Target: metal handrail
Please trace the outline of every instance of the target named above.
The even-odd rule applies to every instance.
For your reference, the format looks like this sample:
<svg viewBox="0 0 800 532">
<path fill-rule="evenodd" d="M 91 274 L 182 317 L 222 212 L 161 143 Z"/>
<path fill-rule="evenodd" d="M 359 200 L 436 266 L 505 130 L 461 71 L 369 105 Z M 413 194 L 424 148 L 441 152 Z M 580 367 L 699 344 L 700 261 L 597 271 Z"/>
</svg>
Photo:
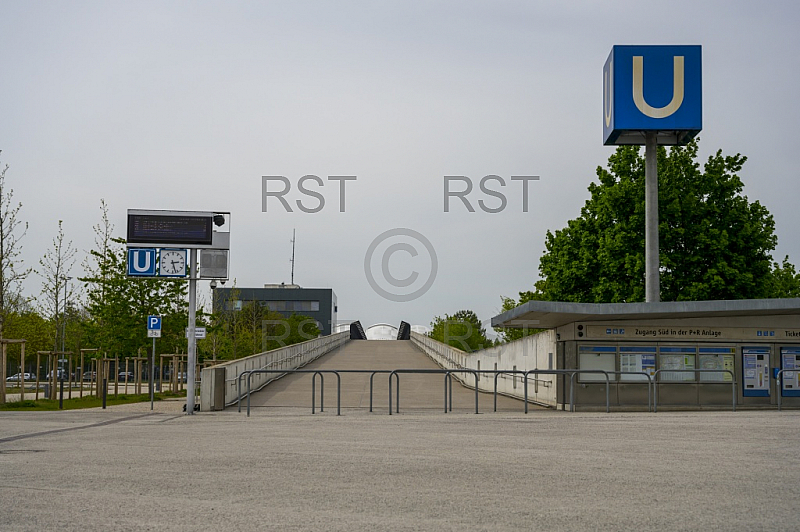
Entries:
<svg viewBox="0 0 800 532">
<path fill-rule="evenodd" d="M 458 369 L 456 370 L 448 370 L 445 376 L 445 412 L 447 412 L 447 404 L 448 392 L 447 385 L 449 380 L 449 409 L 452 413 L 452 399 L 453 395 L 452 390 L 452 374 L 461 372 L 474 374 L 475 378 L 475 413 L 479 414 L 479 392 L 478 388 L 479 374 L 484 372 L 480 370 Z"/>
<path fill-rule="evenodd" d="M 250 401 L 251 391 L 251 378 L 253 374 L 284 373 L 310 373 L 315 375 L 312 378 L 312 414 L 315 413 L 315 389 L 316 375 L 318 374 L 322 377 L 322 373 L 331 373 L 337 375 L 337 415 L 341 415 L 341 379 L 339 370 L 326 370 L 322 369 L 314 370 L 304 370 L 300 369 L 286 370 L 265 370 L 257 369 L 242 373 L 247 375 L 247 417 L 250 417 L 250 413 L 251 405 Z M 323 405 L 321 399 L 321 413 Z"/>
<path fill-rule="evenodd" d="M 477 370 L 464 369 L 460 370 L 434 369 L 398 369 L 392 371 L 389 376 L 389 415 L 392 415 L 392 377 L 394 376 L 397 381 L 396 395 L 397 395 L 395 408 L 397 413 L 399 413 L 399 374 L 440 374 L 445 375 L 445 411 L 447 408 L 447 379 L 449 375 L 455 372 L 466 372 L 471 373 L 475 376 L 476 410 L 476 414 L 479 413 L 478 408 L 478 379 Z"/>
<path fill-rule="evenodd" d="M 619 375 L 643 375 L 647 377 L 648 387 L 648 414 L 652 411 L 651 395 L 653 394 L 653 380 L 651 376 L 647 372 L 643 371 L 639 372 L 631 371 L 616 371 L 612 374 Z M 635 384 L 637 381 L 625 381 L 624 384 Z M 617 385 L 621 384 L 621 381 L 614 381 Z M 619 403 L 619 397 L 617 402 Z"/>
<path fill-rule="evenodd" d="M 312 414 L 316 413 L 316 375 L 320 376 L 321 397 L 320 412 L 324 412 L 324 373 L 331 373 L 337 375 L 337 415 L 341 415 L 341 373 L 370 373 L 370 413 L 373 409 L 374 375 L 379 374 L 389 374 L 389 412 L 391 416 L 394 405 L 395 413 L 399 413 L 400 382 L 399 375 L 403 373 L 410 374 L 444 374 L 444 412 L 452 411 L 452 374 L 457 373 L 471 373 L 475 378 L 475 412 L 479 414 L 479 374 L 494 374 L 494 412 L 497 408 L 497 380 L 501 374 L 523 375 L 524 393 L 524 412 L 528 414 L 528 386 L 531 375 L 570 375 L 570 413 L 575 411 L 574 391 L 575 387 L 575 375 L 584 374 L 601 374 L 605 376 L 606 394 L 606 411 L 610 413 L 610 382 L 609 375 L 644 375 L 648 382 L 648 412 L 650 411 L 651 387 L 653 390 L 652 395 L 655 399 L 655 390 L 651 376 L 645 372 L 636 372 L 570 369 L 550 370 L 537 369 L 531 370 L 475 370 L 467 368 L 453 369 L 439 369 L 358 370 L 286 369 L 273 370 L 257 369 L 244 371 L 237 378 L 239 397 L 239 412 L 241 412 L 241 396 L 247 396 L 247 417 L 250 415 L 251 378 L 252 374 L 281 374 L 308 373 L 312 374 Z M 730 370 L 665 370 L 663 371 L 727 372 L 731 374 Z M 396 404 L 392 403 L 392 376 L 396 381 Z M 247 377 L 247 393 L 241 394 L 241 381 L 242 377 Z"/>
<path fill-rule="evenodd" d="M 370 379 L 370 391 L 369 395 L 370 399 L 370 404 L 369 411 L 373 413 L 373 398 L 374 376 L 377 374 L 382 374 L 386 373 L 391 374 L 393 370 L 364 370 L 364 372 L 371 372 Z M 399 376 L 397 377 L 398 383 L 398 394 L 399 392 Z M 355 371 L 362 371 L 360 370 L 352 370 Z"/>
<path fill-rule="evenodd" d="M 580 370 L 573 373 L 570 377 L 570 412 L 574 412 L 574 389 L 575 375 L 581 373 L 585 373 L 604 374 L 606 381 L 606 412 L 610 413 L 610 385 L 609 372 L 604 370 Z"/>
<path fill-rule="evenodd" d="M 581 370 L 577 369 L 545 370 L 534 369 L 525 372 L 524 388 L 525 402 L 525 408 L 524 412 L 528 414 L 528 374 L 542 374 L 565 375 L 570 375 L 570 412 L 574 412 L 574 376 L 577 374 L 604 374 L 606 379 L 606 412 L 610 412 L 610 380 L 608 377 L 609 372 L 602 370 Z"/>
<path fill-rule="evenodd" d="M 495 372 L 494 379 L 494 412 L 498 411 L 497 410 L 498 380 L 499 376 L 502 374 L 510 374 L 514 375 L 519 374 L 525 375 L 526 370 L 491 370 Z M 524 400 L 527 404 L 527 394 L 526 392 Z"/>
<path fill-rule="evenodd" d="M 377 374 L 390 374 L 394 370 L 356 370 L 352 369 L 338 370 L 314 370 L 284 369 L 282 370 L 274 370 L 270 371 L 258 370 L 247 370 L 242 372 L 239 376 L 238 381 L 239 405 L 238 412 L 241 412 L 241 399 L 248 395 L 241 392 L 241 378 L 255 372 L 262 373 L 280 373 L 281 376 L 292 373 L 314 373 L 317 371 L 334 371 L 338 374 L 345 373 L 370 373 L 370 412 L 373 412 L 373 402 L 374 376 Z M 314 406 L 312 403 L 312 413 L 314 413 Z M 314 381 L 311 386 L 314 387 Z"/>
<path fill-rule="evenodd" d="M 308 354 L 308 351 L 303 351 L 268 363 L 260 367 L 261 370 L 295 359 L 301 359 Z M 241 381 L 242 376 L 256 370 L 244 370 L 233 379 L 226 379 L 226 383 L 236 379 L 237 385 L 237 411 L 241 414 L 241 402 L 242 398 Z M 280 370 L 281 373 L 285 373 L 290 371 L 290 369 L 285 370 Z M 304 364 L 299 365 L 301 366 L 306 365 L 309 361 Z M 269 381 L 263 385 L 269 384 Z M 299 369 L 298 367 L 293 369 Z"/>
<path fill-rule="evenodd" d="M 659 374 L 663 372 L 686 373 L 728 373 L 731 377 L 732 399 L 732 411 L 736 412 L 736 384 L 734 372 L 732 370 L 722 369 L 669 369 L 663 368 L 656 371 L 653 376 L 655 387 L 653 395 L 654 395 L 654 411 L 657 412 L 657 407 L 658 385 L 665 382 L 658 380 Z M 674 382 L 667 381 L 667 383 L 676 384 L 721 384 L 719 383 L 702 383 L 698 381 L 693 381 L 689 383 L 681 382 L 682 381 Z"/>
<path fill-rule="evenodd" d="M 316 396 L 315 389 L 316 378 L 319 374 L 320 380 L 320 412 L 324 412 L 324 374 L 319 371 L 315 371 L 312 377 L 312 414 L 315 414 L 315 398 Z"/>
</svg>

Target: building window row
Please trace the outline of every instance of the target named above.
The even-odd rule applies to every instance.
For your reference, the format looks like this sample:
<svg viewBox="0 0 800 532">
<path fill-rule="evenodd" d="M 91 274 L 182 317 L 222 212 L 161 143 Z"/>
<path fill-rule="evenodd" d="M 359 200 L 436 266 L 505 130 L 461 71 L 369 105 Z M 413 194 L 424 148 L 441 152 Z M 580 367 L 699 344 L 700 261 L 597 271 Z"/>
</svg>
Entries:
<svg viewBox="0 0 800 532">
<path fill-rule="evenodd" d="M 257 301 L 260 306 L 269 308 L 271 310 L 279 312 L 318 312 L 320 309 L 320 301 Z M 241 310 L 245 302 L 241 300 L 233 300 L 226 303 L 226 310 Z"/>
</svg>

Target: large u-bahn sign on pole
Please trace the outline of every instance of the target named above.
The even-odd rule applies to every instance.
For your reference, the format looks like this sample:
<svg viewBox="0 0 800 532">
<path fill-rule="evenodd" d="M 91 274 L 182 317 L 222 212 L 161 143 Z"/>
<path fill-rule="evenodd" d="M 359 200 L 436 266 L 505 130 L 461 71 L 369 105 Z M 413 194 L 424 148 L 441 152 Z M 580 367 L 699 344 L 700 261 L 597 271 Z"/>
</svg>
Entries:
<svg viewBox="0 0 800 532">
<path fill-rule="evenodd" d="M 230 246 L 230 212 L 143 210 L 129 209 L 127 224 L 128 276 L 134 278 L 183 278 L 189 280 L 188 354 L 187 369 L 187 414 L 192 415 L 195 409 L 196 351 L 196 283 L 198 279 L 228 279 L 228 254 Z M 198 250 L 200 254 L 200 266 L 198 269 Z"/>
<path fill-rule="evenodd" d="M 684 145 L 702 130 L 702 82 L 701 45 L 685 46 L 613 46 L 603 69 L 603 140 L 605 145 L 645 145 L 645 208 L 646 302 L 660 301 L 658 211 L 657 145 Z"/>
</svg>

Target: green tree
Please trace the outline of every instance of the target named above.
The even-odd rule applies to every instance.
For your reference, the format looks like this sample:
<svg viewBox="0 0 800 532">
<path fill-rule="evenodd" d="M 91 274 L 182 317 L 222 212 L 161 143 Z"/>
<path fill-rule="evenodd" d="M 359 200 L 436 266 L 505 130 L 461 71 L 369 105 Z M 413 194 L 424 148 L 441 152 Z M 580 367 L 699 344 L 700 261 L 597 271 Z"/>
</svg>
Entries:
<svg viewBox="0 0 800 532">
<path fill-rule="evenodd" d="M 431 330 L 428 335 L 434 339 L 463 351 L 470 352 L 482 349 L 491 346 L 492 342 L 486 338 L 486 331 L 476 314 L 470 310 L 460 310 L 452 315 L 438 316 L 431 322 Z"/>
<path fill-rule="evenodd" d="M 28 227 L 27 223 L 23 223 L 18 217 L 22 204 L 13 202 L 13 191 L 6 183 L 6 173 L 9 167 L 0 165 L 0 229 L 0 339 L 10 337 L 4 333 L 5 322 L 9 313 L 17 311 L 22 300 L 21 293 L 21 284 L 27 277 L 32 270 L 22 267 L 23 262 L 21 256 L 21 239 L 25 236 Z"/>
<path fill-rule="evenodd" d="M 66 302 L 74 298 L 74 285 L 68 282 L 72 279 L 69 275 L 74 264 L 74 257 L 77 251 L 73 246 L 71 241 L 65 241 L 62 221 L 59 219 L 57 236 L 53 240 L 53 247 L 47 251 L 43 258 L 39 261 L 41 268 L 37 273 L 43 277 L 41 304 L 44 315 L 49 318 L 53 326 L 53 351 L 60 351 L 65 339 L 66 312 L 65 312 Z"/>
<path fill-rule="evenodd" d="M 88 276 L 79 280 L 88 283 L 87 296 L 87 310 L 90 317 L 87 327 L 87 343 L 107 353 L 125 356 L 135 355 L 140 347 L 145 349 L 151 344 L 146 334 L 146 320 L 149 315 L 162 315 L 162 335 L 158 342 L 158 352 L 184 352 L 187 347 L 185 333 L 188 317 L 187 282 L 176 279 L 150 278 L 127 278 L 127 255 L 124 239 L 112 238 L 106 255 L 97 250 L 90 251 L 96 269 Z"/>
<path fill-rule="evenodd" d="M 259 301 L 239 301 L 240 291 L 234 287 L 226 300 L 218 304 L 217 312 L 211 315 L 211 324 L 206 338 L 198 343 L 198 348 L 206 357 L 210 355 L 222 359 L 236 359 L 316 338 L 321 333 L 314 319 L 307 316 L 294 314 L 288 317 L 269 309 Z"/>
<path fill-rule="evenodd" d="M 265 329 L 266 336 L 264 345 L 267 349 L 271 349 L 302 342 L 316 338 L 321 334 L 321 332 L 314 319 L 308 316 L 299 314 L 292 314 L 288 318 L 281 315 L 276 312 L 270 311 L 280 322 L 285 321 L 288 334 L 285 339 L 277 340 L 286 333 L 274 326 L 273 330 Z"/>
<path fill-rule="evenodd" d="M 725 156 L 719 151 L 709 157 L 703 168 L 697 162 L 698 141 L 693 141 L 685 147 L 658 148 L 661 301 L 762 298 L 770 295 L 772 262 L 770 253 L 777 244 L 772 215 L 757 201 L 750 202 L 742 193 L 744 186 L 737 174 L 747 159 L 743 155 Z M 569 221 L 567 227 L 546 235 L 546 250 L 540 261 L 540 280 L 534 284 L 539 297 L 548 300 L 587 302 L 632 302 L 644 300 L 644 157 L 637 146 L 620 146 L 609 159 L 607 168 L 597 167 L 599 182 L 589 185 L 591 196 L 582 209 L 580 217 Z"/>
<path fill-rule="evenodd" d="M 5 326 L 8 338 L 26 339 L 26 371 L 36 373 L 36 351 L 48 351 L 52 349 L 52 327 L 50 322 L 29 305 L 23 305 L 21 310 L 8 313 Z M 18 344 L 10 344 L 8 348 L 9 364 L 20 364 L 20 348 Z"/>
<path fill-rule="evenodd" d="M 795 267 L 789 262 L 788 255 L 783 260 L 782 265 L 774 262 L 771 281 L 771 292 L 768 297 L 779 298 L 796 298 L 800 297 L 800 273 L 796 272 Z"/>
<path fill-rule="evenodd" d="M 506 343 L 517 340 L 525 336 L 537 333 L 544 329 L 536 328 L 512 328 L 496 327 L 493 329 L 497 332 L 499 343 Z M 509 297 L 501 296 L 502 304 L 502 313 L 511 310 L 529 301 L 543 299 L 542 294 L 530 290 L 525 292 L 520 292 L 518 301 Z"/>
</svg>

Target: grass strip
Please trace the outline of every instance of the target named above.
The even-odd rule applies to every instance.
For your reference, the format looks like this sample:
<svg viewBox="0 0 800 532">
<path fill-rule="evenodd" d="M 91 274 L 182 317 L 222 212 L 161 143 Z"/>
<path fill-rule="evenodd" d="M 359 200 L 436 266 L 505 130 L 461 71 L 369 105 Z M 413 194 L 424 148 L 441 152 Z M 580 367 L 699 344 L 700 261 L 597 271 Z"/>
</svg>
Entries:
<svg viewBox="0 0 800 532">
<path fill-rule="evenodd" d="M 9 402 L 5 404 L 0 404 L 0 411 L 52 411 L 59 410 L 59 401 L 46 399 L 32 400 L 27 400 L 23 401 Z M 64 410 L 82 409 L 102 407 L 102 399 L 95 396 L 85 396 L 81 398 L 63 399 Z M 148 402 L 150 398 L 149 394 L 121 394 L 117 395 L 108 395 L 106 403 L 109 406 L 142 402 Z M 183 397 L 185 393 L 160 392 L 154 395 L 154 400 L 159 401 L 166 398 Z"/>
</svg>

